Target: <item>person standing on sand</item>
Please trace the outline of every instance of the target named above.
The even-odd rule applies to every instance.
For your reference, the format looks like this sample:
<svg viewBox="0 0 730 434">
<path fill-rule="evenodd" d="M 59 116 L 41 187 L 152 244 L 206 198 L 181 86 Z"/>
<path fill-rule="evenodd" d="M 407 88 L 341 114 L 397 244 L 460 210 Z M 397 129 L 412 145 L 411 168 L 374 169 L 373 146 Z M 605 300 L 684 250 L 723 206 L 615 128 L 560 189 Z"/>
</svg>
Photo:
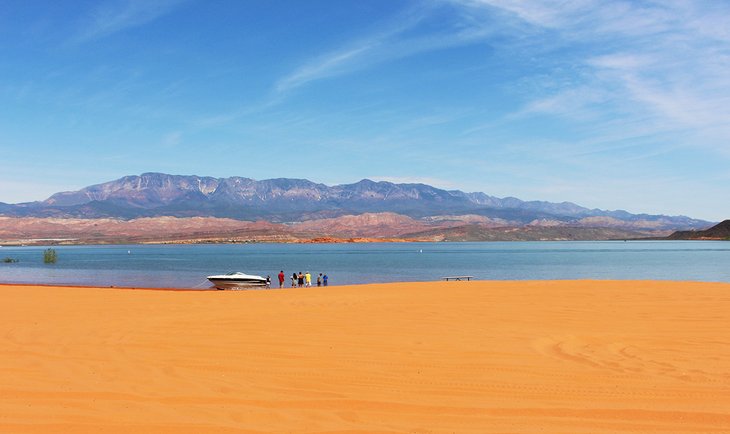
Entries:
<svg viewBox="0 0 730 434">
<path fill-rule="evenodd" d="M 300 272 L 299 271 L 298 278 L 298 287 L 303 287 L 304 283 L 304 275 Z"/>
<path fill-rule="evenodd" d="M 322 284 L 322 273 L 319 273 L 319 274 L 317 278 L 317 285 L 319 288 Z"/>
<path fill-rule="evenodd" d="M 328 286 L 328 278 L 327 274 L 324 274 L 322 278 L 323 282 L 324 287 L 325 286 Z"/>
<path fill-rule="evenodd" d="M 285 279 L 285 275 L 283 271 L 282 269 L 278 275 L 279 287 L 282 288 L 283 288 L 284 283 Z"/>
<path fill-rule="evenodd" d="M 307 287 L 311 287 L 311 275 L 308 270 L 305 275 L 306 288 Z"/>
<path fill-rule="evenodd" d="M 297 278 L 297 274 L 295 273 L 293 273 L 291 279 L 291 285 L 292 287 L 296 287 Z"/>
</svg>

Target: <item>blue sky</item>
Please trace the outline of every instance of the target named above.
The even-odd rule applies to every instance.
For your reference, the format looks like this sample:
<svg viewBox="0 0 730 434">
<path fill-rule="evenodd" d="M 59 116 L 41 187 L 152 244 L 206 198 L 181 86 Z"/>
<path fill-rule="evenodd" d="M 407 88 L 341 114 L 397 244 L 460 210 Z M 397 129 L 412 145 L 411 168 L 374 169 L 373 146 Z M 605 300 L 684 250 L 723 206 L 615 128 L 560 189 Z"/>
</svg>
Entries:
<svg viewBox="0 0 730 434">
<path fill-rule="evenodd" d="M 363 178 L 401 182 L 423 182 L 439 187 L 533 200 L 570 201 L 589 207 L 689 216 L 718 221 L 730 217 L 730 3 L 719 1 L 527 1 L 507 0 L 353 1 L 263 1 L 129 0 L 67 1 L 5 0 L 0 7 L 0 202 L 13 203 L 44 199 L 51 194 L 149 171 L 222 177 L 305 178 L 330 185 L 355 182 Z"/>
</svg>

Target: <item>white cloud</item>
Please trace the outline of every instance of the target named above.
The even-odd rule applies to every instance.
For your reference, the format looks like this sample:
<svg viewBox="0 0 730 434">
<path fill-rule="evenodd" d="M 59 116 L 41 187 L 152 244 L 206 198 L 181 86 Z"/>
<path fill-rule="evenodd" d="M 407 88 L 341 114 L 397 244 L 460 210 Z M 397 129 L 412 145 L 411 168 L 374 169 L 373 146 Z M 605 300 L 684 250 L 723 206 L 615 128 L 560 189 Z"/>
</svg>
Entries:
<svg viewBox="0 0 730 434">
<path fill-rule="evenodd" d="M 107 1 L 96 8 L 82 30 L 74 37 L 73 42 L 80 43 L 105 37 L 127 29 L 143 25 L 171 12 L 186 0 L 124 0 L 120 1 Z"/>
<path fill-rule="evenodd" d="M 596 68 L 600 68 L 608 70 L 613 70 L 623 72 L 631 72 L 646 68 L 656 63 L 656 59 L 644 54 L 615 53 L 606 55 L 598 56 L 587 59 L 587 64 Z"/>
<path fill-rule="evenodd" d="M 532 1 L 510 0 L 454 0 L 451 2 L 470 8 L 490 7 L 513 15 L 530 24 L 545 27 L 556 27 L 561 25 L 569 14 L 573 14 L 582 8 L 585 4 L 591 2 L 581 1 L 570 1 L 557 4 L 553 1 Z"/>
<path fill-rule="evenodd" d="M 275 89 L 277 93 L 282 93 L 295 88 L 312 81 L 337 75 L 343 72 L 347 69 L 353 68 L 353 63 L 357 60 L 373 50 L 373 47 L 379 45 L 379 42 L 375 41 L 356 47 L 348 48 L 344 50 L 328 54 L 306 64 L 301 67 L 289 75 L 283 78 L 276 84 Z"/>
<path fill-rule="evenodd" d="M 556 2 L 544 0 L 527 1 L 505 0 L 463 0 L 454 2 L 464 7 L 498 11 L 528 27 L 521 35 L 510 33 L 530 55 L 545 59 L 547 64 L 557 59 L 562 69 L 556 68 L 513 118 L 535 115 L 560 116 L 572 121 L 579 119 L 615 124 L 619 121 L 632 123 L 639 118 L 654 128 L 653 134 L 661 134 L 671 130 L 685 132 L 689 137 L 686 145 L 692 147 L 701 146 L 727 155 L 727 142 L 730 138 L 730 127 L 725 127 L 730 116 L 730 57 L 730 4 L 714 2 L 602 2 L 589 0 Z"/>
<path fill-rule="evenodd" d="M 421 53 L 441 49 L 460 46 L 484 39 L 494 31 L 486 23 L 474 22 L 469 23 L 440 21 L 438 32 L 429 31 L 419 32 L 419 26 L 427 22 L 437 16 L 436 12 L 441 10 L 442 4 L 435 2 L 432 6 L 421 4 L 404 12 L 372 32 L 337 49 L 315 57 L 305 62 L 291 73 L 278 80 L 275 86 L 275 92 L 279 95 L 314 81 L 338 76 L 362 70 L 384 62 L 411 56 Z"/>
<path fill-rule="evenodd" d="M 382 52 L 387 47 L 387 42 L 397 35 L 415 26 L 423 19 L 425 15 L 410 11 L 399 18 L 387 24 L 383 27 L 340 48 L 313 58 L 308 61 L 289 74 L 278 80 L 275 86 L 275 93 L 281 94 L 313 81 L 338 75 L 361 68 L 375 61 L 376 57 L 383 57 Z"/>
</svg>

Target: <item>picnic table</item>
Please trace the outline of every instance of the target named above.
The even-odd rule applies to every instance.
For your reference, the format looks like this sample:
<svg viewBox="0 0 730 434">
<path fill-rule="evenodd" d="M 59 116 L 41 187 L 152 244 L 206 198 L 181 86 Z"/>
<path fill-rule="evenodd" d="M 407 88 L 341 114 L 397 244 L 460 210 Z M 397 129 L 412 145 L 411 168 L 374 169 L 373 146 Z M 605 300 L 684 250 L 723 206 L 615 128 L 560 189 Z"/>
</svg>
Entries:
<svg viewBox="0 0 730 434">
<path fill-rule="evenodd" d="M 442 280 L 448 281 L 451 280 L 458 281 L 465 280 L 469 281 L 475 277 L 473 276 L 445 276 L 447 277 L 442 277 Z"/>
</svg>

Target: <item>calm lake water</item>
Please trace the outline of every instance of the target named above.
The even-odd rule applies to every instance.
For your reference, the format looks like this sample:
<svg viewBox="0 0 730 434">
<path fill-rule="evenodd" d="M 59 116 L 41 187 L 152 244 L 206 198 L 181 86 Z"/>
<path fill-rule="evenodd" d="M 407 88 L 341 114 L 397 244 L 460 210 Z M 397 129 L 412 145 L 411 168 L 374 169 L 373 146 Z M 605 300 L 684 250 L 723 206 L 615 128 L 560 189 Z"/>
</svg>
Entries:
<svg viewBox="0 0 730 434">
<path fill-rule="evenodd" d="M 18 259 L 18 263 L 0 263 L 0 283 L 29 283 L 140 287 L 210 288 L 205 276 L 237 271 L 271 277 L 274 282 L 280 269 L 289 276 L 294 272 L 327 273 L 331 285 L 403 281 L 435 281 L 444 276 L 471 275 L 480 280 L 573 279 L 644 279 L 730 282 L 730 242 L 711 241 L 603 241 L 599 242 L 512 242 L 325 244 L 160 245 L 70 246 L 54 247 L 58 255 L 57 264 L 43 264 L 43 247 L 0 247 L 0 259 L 7 257 Z"/>
</svg>

